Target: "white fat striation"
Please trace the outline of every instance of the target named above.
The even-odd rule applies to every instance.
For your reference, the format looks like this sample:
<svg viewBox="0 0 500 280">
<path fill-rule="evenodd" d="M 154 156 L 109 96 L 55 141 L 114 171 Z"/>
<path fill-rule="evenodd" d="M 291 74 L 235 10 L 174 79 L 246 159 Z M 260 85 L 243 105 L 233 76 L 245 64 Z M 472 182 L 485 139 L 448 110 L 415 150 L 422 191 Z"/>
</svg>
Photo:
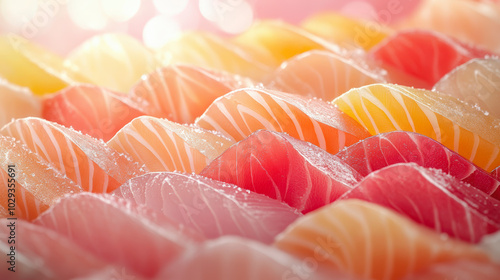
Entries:
<svg viewBox="0 0 500 280">
<path fill-rule="evenodd" d="M 81 194 L 66 197 L 60 200 L 51 208 L 36 219 L 33 223 L 53 230 L 62 235 L 101 258 L 101 260 L 111 264 L 122 265 L 139 274 L 150 277 L 154 275 L 165 265 L 174 259 L 197 240 L 194 235 L 190 239 L 190 233 L 178 228 L 167 220 L 159 218 L 156 214 L 143 208 L 135 206 L 124 199 L 104 194 L 81 193 Z"/>
<path fill-rule="evenodd" d="M 154 172 L 130 180 L 120 188 L 114 191 L 115 195 L 123 197 L 131 201 L 135 204 L 144 206 L 158 212 L 178 224 L 194 230 L 208 238 L 215 238 L 225 235 L 238 235 L 268 243 L 272 242 L 273 238 L 300 215 L 296 210 L 280 202 L 262 195 L 245 190 L 233 185 L 213 180 L 198 175 L 164 172 Z"/>
<path fill-rule="evenodd" d="M 438 279 L 451 279 L 462 280 L 472 279 L 493 280 L 497 280 L 500 273 L 500 265 L 493 265 L 489 263 L 483 263 L 475 261 L 463 260 L 458 260 L 456 261 L 441 263 L 437 263 L 424 270 L 404 278 L 403 280 L 415 280 Z"/>
<path fill-rule="evenodd" d="M 480 249 L 470 245 L 438 234 L 428 229 L 424 228 L 384 207 L 354 199 L 333 203 L 298 219 L 276 238 L 275 246 L 300 258 L 311 258 L 317 262 L 319 266 L 323 266 L 354 274 L 364 279 L 400 279 L 444 260 L 451 261 L 477 258 L 487 263 L 487 256 Z M 375 273 L 375 265 L 378 271 Z"/>
</svg>

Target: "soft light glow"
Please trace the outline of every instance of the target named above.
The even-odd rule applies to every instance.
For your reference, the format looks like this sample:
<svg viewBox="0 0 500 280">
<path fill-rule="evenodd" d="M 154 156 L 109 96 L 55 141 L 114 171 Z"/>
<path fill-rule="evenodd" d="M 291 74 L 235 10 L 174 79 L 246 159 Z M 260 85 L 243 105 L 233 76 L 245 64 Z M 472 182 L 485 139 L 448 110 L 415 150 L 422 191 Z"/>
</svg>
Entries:
<svg viewBox="0 0 500 280">
<path fill-rule="evenodd" d="M 111 19 L 118 22 L 123 22 L 127 21 L 136 15 L 139 10 L 141 4 L 141 0 L 101 0 L 102 9 L 107 16 Z"/>
<path fill-rule="evenodd" d="M 107 18 L 102 9 L 101 4 L 99 0 L 88 0 L 84 1 L 78 0 L 67 0 L 67 7 L 68 13 L 72 21 L 78 26 L 83 29 L 94 30 L 100 30 L 107 26 Z"/>
<path fill-rule="evenodd" d="M 179 14 L 185 10 L 188 5 L 189 1 L 190 0 L 153 0 L 153 3 L 155 7 L 161 14 L 166 15 L 173 16 Z"/>
<path fill-rule="evenodd" d="M 254 16 L 252 6 L 248 3 L 244 1 L 228 1 L 227 6 L 223 6 L 217 7 L 216 11 L 218 15 L 217 24 L 221 30 L 228 33 L 235 34 L 243 32 L 247 29 L 252 25 Z"/>
<path fill-rule="evenodd" d="M 0 3 L 0 9 L 2 17 L 8 25 L 15 28 L 19 28 L 26 24 L 33 19 L 37 11 L 38 7 L 38 0 L 2 0 Z"/>
<path fill-rule="evenodd" d="M 199 10 L 203 17 L 210 21 L 214 21 L 214 23 L 218 19 L 215 7 L 215 0 L 199 0 Z"/>
<path fill-rule="evenodd" d="M 181 29 L 178 23 L 167 16 L 162 15 L 154 17 L 147 22 L 144 28 L 143 33 L 143 41 L 146 46 L 154 49 L 159 48 L 163 46 L 168 42 L 175 39 L 181 35 Z"/>
<path fill-rule="evenodd" d="M 371 4 L 364 1 L 349 1 L 341 8 L 340 12 L 343 14 L 357 17 L 361 17 L 367 19 L 376 20 L 377 18 L 377 13 L 375 9 Z"/>
</svg>

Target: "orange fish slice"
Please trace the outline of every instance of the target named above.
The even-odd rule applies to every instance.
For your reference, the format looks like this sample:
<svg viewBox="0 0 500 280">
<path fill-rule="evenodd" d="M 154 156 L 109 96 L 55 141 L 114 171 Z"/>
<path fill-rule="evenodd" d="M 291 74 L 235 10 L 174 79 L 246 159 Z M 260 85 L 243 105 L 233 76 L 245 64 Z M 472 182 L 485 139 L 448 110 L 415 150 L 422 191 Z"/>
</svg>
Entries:
<svg viewBox="0 0 500 280">
<path fill-rule="evenodd" d="M 27 146 L 44 160 L 50 163 L 57 169 L 80 186 L 86 191 L 99 193 L 112 191 L 129 179 L 144 173 L 137 164 L 125 156 L 118 153 L 109 147 L 103 142 L 74 130 L 49 121 L 37 118 L 26 118 L 16 120 L 3 127 L 0 131 L 0 134 L 13 137 L 20 141 Z"/>
<path fill-rule="evenodd" d="M 282 62 L 304 52 L 315 49 L 340 51 L 340 48 L 334 44 L 295 26 L 279 21 L 266 20 L 268 21 L 261 21 L 256 23 L 246 31 L 232 39 L 235 43 L 251 50 L 255 50 L 268 54 L 267 56 L 274 58 L 275 64 L 271 66 L 277 67 Z"/>
<path fill-rule="evenodd" d="M 345 48 L 361 48 L 368 50 L 377 44 L 393 32 L 389 27 L 388 27 L 376 22 L 351 18 L 334 12 L 328 12 L 316 14 L 306 20 L 300 25 L 306 30 L 319 36 L 335 43 Z"/>
<path fill-rule="evenodd" d="M 271 72 L 275 63 L 269 54 L 255 49 L 246 49 L 239 46 L 230 41 L 209 33 L 201 32 L 186 32 L 178 39 L 168 43 L 157 52 L 157 56 L 162 65 L 167 65 L 179 63 L 185 63 L 205 68 L 228 72 L 252 78 L 257 81 L 261 81 L 267 74 Z"/>
<path fill-rule="evenodd" d="M 400 279 L 405 276 L 427 268 L 432 265 L 438 263 L 462 260 L 468 260 L 493 265 L 486 253 L 479 248 L 460 241 L 446 237 L 419 225 L 388 209 L 371 203 L 358 200 L 351 199 L 333 203 L 298 219 L 276 238 L 275 246 L 300 258 L 310 260 L 319 266 L 324 266 L 353 274 L 363 279 Z"/>
<path fill-rule="evenodd" d="M 17 217 L 29 220 L 33 220 L 41 213 L 47 209 L 59 198 L 67 194 L 76 193 L 82 191 L 81 187 L 77 185 L 71 180 L 55 169 L 38 155 L 31 151 L 28 147 L 11 137 L 0 135 L 0 211 L 1 217 Z M 14 202 L 8 198 L 16 198 Z M 8 193 L 15 193 L 13 197 Z M 8 190 L 15 189 L 15 191 Z"/>
<path fill-rule="evenodd" d="M 294 93 L 309 97 L 315 97 L 320 98 L 326 101 L 330 101 L 352 88 L 379 82 L 386 82 L 385 78 L 381 74 L 381 69 L 370 69 L 359 60 L 345 58 L 331 52 L 316 50 L 312 50 L 299 55 L 284 62 L 270 77 L 269 87 L 287 92 Z"/>
<path fill-rule="evenodd" d="M 150 104 L 144 110 L 149 115 L 166 118 L 173 121 L 181 123 L 191 123 L 205 111 L 208 107 L 216 98 L 225 94 L 236 88 L 248 86 L 252 84 L 249 80 L 224 72 L 212 72 L 195 66 L 185 65 L 171 65 L 157 70 L 147 76 L 143 76 L 140 82 L 131 90 L 131 96 L 145 100 Z"/>
<path fill-rule="evenodd" d="M 462 102 L 451 96 L 430 91 L 389 84 L 375 84 L 351 90 L 336 99 L 332 103 L 344 112 L 356 120 L 373 135 L 397 130 L 415 132 L 425 135 L 439 142 L 489 172 L 500 165 L 500 119 L 496 119 L 469 105 Z"/>
<path fill-rule="evenodd" d="M 108 143 L 110 147 L 121 153 L 125 153 L 129 155 L 136 161 L 145 165 L 149 171 L 172 171 L 193 172 L 198 173 L 211 161 L 218 156 L 234 142 L 216 133 L 192 126 L 178 124 L 167 120 L 147 116 L 143 116 L 135 119 L 120 130 Z"/>
<path fill-rule="evenodd" d="M 344 147 L 355 143 L 371 135 L 349 116 L 326 102 L 316 99 L 310 99 L 302 96 L 270 90 L 252 89 L 240 89 L 227 94 L 217 99 L 195 123 L 203 128 L 218 131 L 235 141 L 240 141 L 259 129 L 263 129 L 280 132 L 286 132 L 292 137 L 310 142 L 329 152 L 334 154 Z"/>
<path fill-rule="evenodd" d="M 0 77 L 0 128 L 15 118 L 30 117 L 28 116 L 37 117 L 41 117 L 41 100 L 34 96 L 32 92 L 27 88 L 21 87 L 10 83 Z"/>
<path fill-rule="evenodd" d="M 47 96 L 42 100 L 42 116 L 43 118 L 77 130 L 96 138 L 106 141 L 113 137 L 117 131 L 134 118 L 145 114 L 141 111 L 149 104 L 143 104 L 142 100 L 107 90 L 93 85 L 82 84 L 68 87 L 61 91 L 53 95 Z"/>
<path fill-rule="evenodd" d="M 474 59 L 456 68 L 446 75 L 439 81 L 435 85 L 433 90 L 456 97 L 472 105 L 476 105 L 496 118 L 500 118 L 500 58 L 487 58 L 485 59 Z"/>
<path fill-rule="evenodd" d="M 94 84 L 105 87 L 111 90 L 122 92 L 127 92 L 134 84 L 138 82 L 141 76 L 152 71 L 159 65 L 155 58 L 153 53 L 135 39 L 125 34 L 105 34 L 90 38 L 70 53 L 64 63 L 73 65 Z"/>
<path fill-rule="evenodd" d="M 10 34 L 5 36 L 0 36 L 0 51 L 2 54 L 2 62 L 0 65 L 0 75 L 11 83 L 28 88 L 37 95 L 41 95 L 58 91 L 70 84 L 76 82 L 84 82 L 88 81 L 85 77 L 73 69 L 71 63 L 64 64 L 63 58 L 17 35 Z"/>
<path fill-rule="evenodd" d="M 467 42 L 484 47 L 495 52 L 500 52 L 500 36 L 497 35 L 500 28 L 500 6 L 498 1 L 481 0 L 477 1 L 465 0 L 422 0 L 419 7 L 398 26 L 401 28 L 419 28 L 435 30 L 448 35 Z"/>
</svg>

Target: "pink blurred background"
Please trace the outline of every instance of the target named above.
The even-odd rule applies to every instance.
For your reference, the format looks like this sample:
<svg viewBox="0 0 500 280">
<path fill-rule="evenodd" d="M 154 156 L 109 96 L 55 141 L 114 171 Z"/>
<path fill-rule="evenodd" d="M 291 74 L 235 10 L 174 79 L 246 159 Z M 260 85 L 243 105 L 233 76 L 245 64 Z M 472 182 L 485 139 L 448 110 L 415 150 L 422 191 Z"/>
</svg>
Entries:
<svg viewBox="0 0 500 280">
<path fill-rule="evenodd" d="M 120 32 L 129 34 L 144 42 L 148 47 L 155 48 L 174 38 L 186 30 L 206 30 L 230 36 L 246 30 L 256 19 L 272 18 L 284 20 L 296 24 L 313 14 L 323 11 L 334 10 L 344 14 L 363 18 L 379 20 L 386 23 L 396 21 L 416 7 L 418 0 L 367 0 L 363 1 L 333 0 L 273 0 L 162 0 L 0 0 L 0 33 L 14 33 L 39 43 L 60 54 L 65 55 L 86 39 L 96 34 L 107 32 Z"/>
</svg>

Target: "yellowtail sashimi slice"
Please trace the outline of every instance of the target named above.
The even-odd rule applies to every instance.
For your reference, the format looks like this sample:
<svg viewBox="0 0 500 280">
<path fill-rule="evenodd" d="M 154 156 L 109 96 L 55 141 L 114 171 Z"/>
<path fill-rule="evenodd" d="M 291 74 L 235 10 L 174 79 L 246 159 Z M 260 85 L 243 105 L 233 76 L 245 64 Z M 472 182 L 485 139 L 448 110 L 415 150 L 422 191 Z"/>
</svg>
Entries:
<svg viewBox="0 0 500 280">
<path fill-rule="evenodd" d="M 311 258 L 317 262 L 319 266 L 324 266 L 344 272 L 350 273 L 363 279 L 400 279 L 438 263 L 462 260 L 475 261 L 489 265 L 494 265 L 487 254 L 476 246 L 443 236 L 381 206 L 359 200 L 351 199 L 333 203 L 298 219 L 276 238 L 275 246 L 302 259 Z"/>
<path fill-rule="evenodd" d="M 0 211 L 1 217 L 16 217 L 29 220 L 33 219 L 54 204 L 54 202 L 64 195 L 81 192 L 82 188 L 54 168 L 26 146 L 13 138 L 0 135 Z"/>
<path fill-rule="evenodd" d="M 262 129 L 286 133 L 295 138 L 310 142 L 331 153 L 335 153 L 344 147 L 351 145 L 369 136 L 368 132 L 358 123 L 346 114 L 326 102 L 297 95 L 270 90 L 252 89 L 240 89 L 227 94 L 217 99 L 195 123 L 203 128 L 218 131 L 236 141 L 242 140 L 257 130 Z"/>
<path fill-rule="evenodd" d="M 397 130 L 415 132 L 429 137 L 437 141 L 489 172 L 500 165 L 500 120 L 485 114 L 477 108 L 462 102 L 454 97 L 436 92 L 388 84 L 375 84 L 351 90 L 332 101 L 338 108 L 359 122 L 373 135 Z"/>
<path fill-rule="evenodd" d="M 128 154 L 134 160 L 144 165 L 150 171 L 172 171 L 193 172 L 198 173 L 212 160 L 234 143 L 225 137 L 214 132 L 190 125 L 183 125 L 163 119 L 146 116 L 142 116 L 135 119 L 121 129 L 112 139 L 108 141 L 108 146 L 121 153 Z"/>
<path fill-rule="evenodd" d="M 12 84 L 0 77 L 0 128 L 12 120 L 12 119 L 26 117 L 41 117 L 41 101 L 36 97 L 33 94 L 29 89 Z"/>
<path fill-rule="evenodd" d="M 292 222 L 302 215 L 299 212 L 285 204 L 266 196 L 243 189 L 236 186 L 197 175 L 165 172 L 154 172 L 131 179 L 112 194 L 130 200 L 133 205 L 139 205 L 150 209 L 158 215 L 162 215 L 178 224 L 180 228 L 188 228 L 211 240 L 226 235 L 237 235 L 267 243 L 271 243 L 276 235 L 282 231 Z"/>
<path fill-rule="evenodd" d="M 80 186 L 86 191 L 99 193 L 112 191 L 129 179 L 144 173 L 140 166 L 124 155 L 120 154 L 106 145 L 106 143 L 74 130 L 52 122 L 37 118 L 26 118 L 13 121 L 0 130 L 0 134 L 13 137 L 30 148 L 34 152 Z"/>
<path fill-rule="evenodd" d="M 138 82 L 142 75 L 153 71 L 158 65 L 153 53 L 138 41 L 130 36 L 123 34 L 105 34 L 90 38 L 70 53 L 65 62 L 67 64 L 73 65 L 94 84 L 119 92 L 128 92 L 133 85 Z"/>
<path fill-rule="evenodd" d="M 486 114 L 490 114 L 496 118 L 500 118 L 500 58 L 487 58 L 485 59 L 474 59 L 456 68 L 446 75 L 439 81 L 435 85 L 433 90 L 456 97 L 470 104 L 479 106 Z"/>
<path fill-rule="evenodd" d="M 161 68 L 147 75 L 143 76 L 141 80 L 131 91 L 131 96 L 147 101 L 148 105 L 143 110 L 149 115 L 165 118 L 180 123 L 193 123 L 210 105 L 215 99 L 237 88 L 246 87 L 253 85 L 249 80 L 224 72 L 215 72 L 206 70 L 198 67 L 178 64 Z"/>
</svg>

